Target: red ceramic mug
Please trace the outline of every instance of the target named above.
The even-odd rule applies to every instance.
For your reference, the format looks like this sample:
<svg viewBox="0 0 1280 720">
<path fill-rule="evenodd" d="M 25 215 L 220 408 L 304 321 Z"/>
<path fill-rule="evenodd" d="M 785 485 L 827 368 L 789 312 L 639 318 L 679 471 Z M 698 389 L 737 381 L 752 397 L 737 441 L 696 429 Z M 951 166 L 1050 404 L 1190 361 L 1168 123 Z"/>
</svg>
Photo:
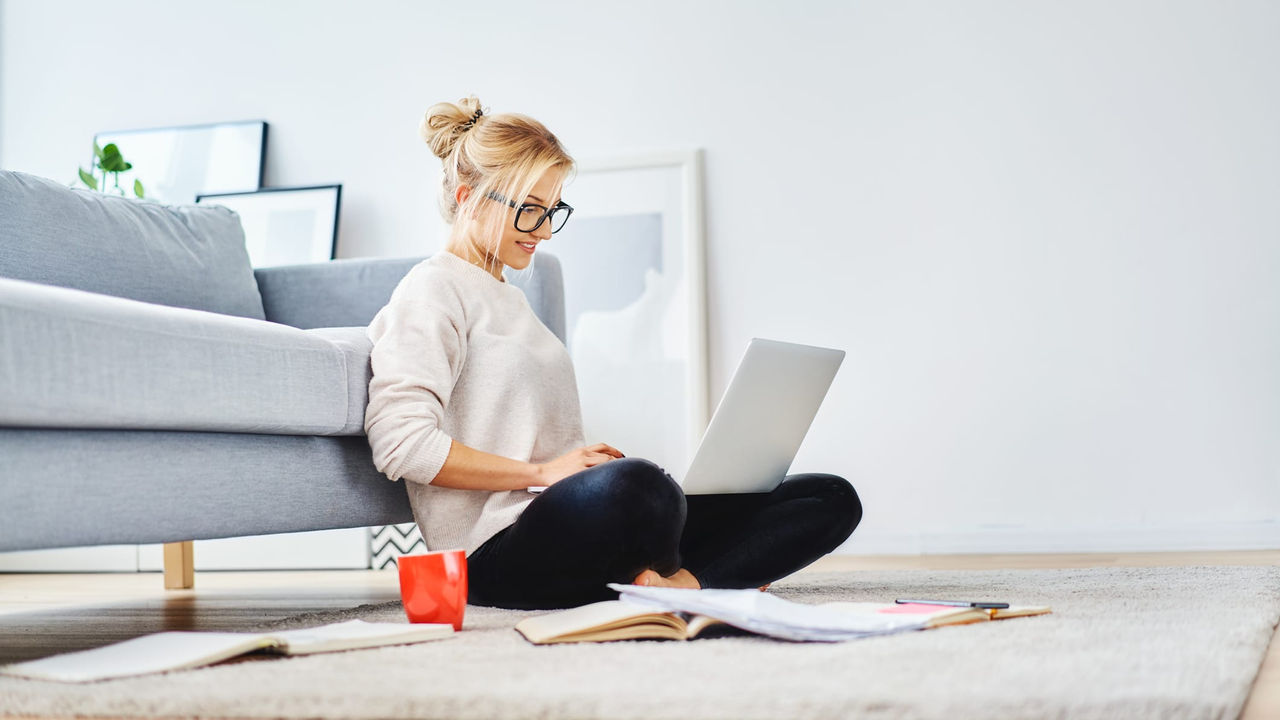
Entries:
<svg viewBox="0 0 1280 720">
<path fill-rule="evenodd" d="M 452 624 L 455 631 L 461 631 L 467 599 L 467 569 L 465 552 L 461 550 L 447 550 L 397 558 L 402 603 L 410 623 L 443 623 Z"/>
</svg>

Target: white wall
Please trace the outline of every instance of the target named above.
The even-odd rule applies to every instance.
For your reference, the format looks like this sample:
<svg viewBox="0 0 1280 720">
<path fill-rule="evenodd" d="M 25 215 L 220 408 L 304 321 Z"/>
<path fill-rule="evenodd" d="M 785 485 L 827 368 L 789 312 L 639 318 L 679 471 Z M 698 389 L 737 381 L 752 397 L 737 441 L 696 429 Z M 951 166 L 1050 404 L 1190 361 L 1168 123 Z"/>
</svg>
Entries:
<svg viewBox="0 0 1280 720">
<path fill-rule="evenodd" d="M 7 108 L 5 104 L 5 96 L 3 84 L 6 69 L 4 60 L 5 56 L 4 52 L 6 29 L 5 19 L 6 15 L 5 8 L 5 0 L 0 0 L 0 168 L 7 168 L 3 152 L 4 119 L 7 114 Z"/>
<path fill-rule="evenodd" d="M 271 123 L 266 180 L 269 185 L 344 183 L 340 257 L 428 254 L 442 243 L 429 180 L 437 163 L 415 133 L 428 105 L 474 92 L 494 111 L 520 111 L 541 119 L 580 157 L 697 146 L 706 150 L 710 388 L 717 400 L 750 336 L 762 336 L 846 348 L 849 355 L 792 470 L 833 472 L 852 479 L 865 501 L 866 520 L 846 548 L 854 552 L 1041 551 L 1280 547 L 1280 216 L 1275 209 L 1280 192 L 1280 5 L 1266 2 L 661 2 L 645 3 L 56 2 L 8 0 L 0 20 L 0 154 L 4 167 L 71 181 L 97 130 L 264 118 Z"/>
</svg>

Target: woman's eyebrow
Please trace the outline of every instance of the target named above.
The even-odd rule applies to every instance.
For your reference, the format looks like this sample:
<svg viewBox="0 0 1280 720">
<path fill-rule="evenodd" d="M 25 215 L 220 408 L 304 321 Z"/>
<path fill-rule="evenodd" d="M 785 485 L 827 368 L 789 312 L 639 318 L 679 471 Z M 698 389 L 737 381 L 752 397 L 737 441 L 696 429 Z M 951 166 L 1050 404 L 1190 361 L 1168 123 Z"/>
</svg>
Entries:
<svg viewBox="0 0 1280 720">
<path fill-rule="evenodd" d="M 537 196 L 531 194 L 526 197 L 535 200 L 539 202 L 545 202 L 543 199 Z"/>
</svg>

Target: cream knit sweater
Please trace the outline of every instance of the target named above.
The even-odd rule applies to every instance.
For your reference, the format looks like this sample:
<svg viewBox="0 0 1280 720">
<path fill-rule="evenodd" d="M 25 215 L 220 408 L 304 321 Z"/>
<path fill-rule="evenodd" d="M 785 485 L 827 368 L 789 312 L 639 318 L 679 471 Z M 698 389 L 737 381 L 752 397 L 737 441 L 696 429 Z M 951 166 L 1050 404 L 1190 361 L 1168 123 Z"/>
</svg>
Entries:
<svg viewBox="0 0 1280 720">
<path fill-rule="evenodd" d="M 543 463 L 585 445 L 578 392 L 572 362 L 564 345 L 535 315 L 522 290 L 445 249 L 411 268 L 369 325 L 372 374 L 364 426 L 377 470 L 393 481 L 405 479 L 413 513 L 429 550 L 464 549 L 468 555 L 499 531 L 514 522 L 535 496 L 525 491 L 480 491 L 443 488 L 431 484 L 443 465 L 454 440 L 474 449 L 526 462 Z"/>
</svg>

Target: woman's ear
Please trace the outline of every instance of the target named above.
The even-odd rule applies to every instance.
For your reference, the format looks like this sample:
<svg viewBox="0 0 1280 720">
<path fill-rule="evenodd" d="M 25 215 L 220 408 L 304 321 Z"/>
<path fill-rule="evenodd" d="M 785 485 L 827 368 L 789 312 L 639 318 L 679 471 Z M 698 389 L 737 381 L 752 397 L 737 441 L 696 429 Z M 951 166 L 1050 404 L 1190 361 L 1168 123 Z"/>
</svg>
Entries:
<svg viewBox="0 0 1280 720">
<path fill-rule="evenodd" d="M 467 185 L 463 184 L 459 184 L 455 192 L 455 199 L 459 208 L 465 202 L 470 195 L 472 189 Z"/>
</svg>

